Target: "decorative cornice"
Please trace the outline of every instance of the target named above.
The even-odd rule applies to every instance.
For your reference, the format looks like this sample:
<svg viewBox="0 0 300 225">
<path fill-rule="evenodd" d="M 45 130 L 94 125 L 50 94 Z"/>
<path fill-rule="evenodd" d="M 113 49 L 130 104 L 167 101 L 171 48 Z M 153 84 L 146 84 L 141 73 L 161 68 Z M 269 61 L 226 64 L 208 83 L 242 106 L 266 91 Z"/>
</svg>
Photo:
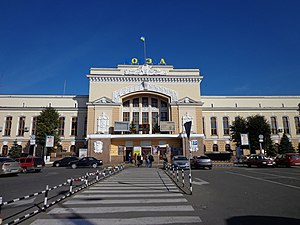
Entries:
<svg viewBox="0 0 300 225">
<path fill-rule="evenodd" d="M 132 76 L 112 75 L 114 76 L 108 75 L 87 75 L 88 79 L 89 78 L 90 82 L 103 82 L 124 83 L 134 83 L 132 82 L 138 83 L 142 82 L 163 83 L 200 83 L 202 79 L 202 77 L 196 76 L 193 77 L 189 76 L 190 77 L 178 76 L 142 76 L 138 75 L 136 76 Z"/>
<path fill-rule="evenodd" d="M 124 75 L 155 75 L 166 75 L 166 71 L 155 69 L 152 68 L 152 66 L 146 64 L 146 65 L 139 66 L 138 68 L 132 69 L 127 69 L 124 71 Z"/>
</svg>

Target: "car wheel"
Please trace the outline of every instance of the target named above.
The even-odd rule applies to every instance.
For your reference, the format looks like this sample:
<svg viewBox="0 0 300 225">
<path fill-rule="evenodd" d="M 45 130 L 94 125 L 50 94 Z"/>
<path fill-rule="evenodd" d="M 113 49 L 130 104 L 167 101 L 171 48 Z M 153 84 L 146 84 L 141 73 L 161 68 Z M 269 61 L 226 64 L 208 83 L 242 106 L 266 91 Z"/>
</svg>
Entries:
<svg viewBox="0 0 300 225">
<path fill-rule="evenodd" d="M 36 169 L 35 172 L 41 172 L 41 169 Z"/>
<path fill-rule="evenodd" d="M 209 170 L 212 170 L 212 167 L 209 167 Z"/>
<path fill-rule="evenodd" d="M 61 165 L 58 163 L 56 163 L 55 166 L 58 167 Z"/>
<path fill-rule="evenodd" d="M 92 165 L 93 168 L 97 168 L 97 164 L 95 163 L 93 164 Z"/>
<path fill-rule="evenodd" d="M 77 167 L 77 165 L 76 164 L 72 164 L 71 167 L 71 168 L 76 169 Z"/>
<path fill-rule="evenodd" d="M 23 173 L 27 173 L 27 168 L 23 168 L 22 171 Z"/>
</svg>

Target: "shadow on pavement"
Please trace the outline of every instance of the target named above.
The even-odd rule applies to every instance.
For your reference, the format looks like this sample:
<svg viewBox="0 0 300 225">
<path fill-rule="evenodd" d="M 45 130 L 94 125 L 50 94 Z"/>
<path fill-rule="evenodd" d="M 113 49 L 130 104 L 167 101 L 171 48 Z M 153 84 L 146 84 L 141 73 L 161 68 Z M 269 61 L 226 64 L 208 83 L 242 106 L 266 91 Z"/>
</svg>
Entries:
<svg viewBox="0 0 300 225">
<path fill-rule="evenodd" d="M 273 225 L 299 225 L 300 223 L 300 219 L 290 218 L 283 217 L 269 216 L 241 216 L 237 217 L 233 217 L 226 220 L 227 224 L 228 225 Z"/>
</svg>

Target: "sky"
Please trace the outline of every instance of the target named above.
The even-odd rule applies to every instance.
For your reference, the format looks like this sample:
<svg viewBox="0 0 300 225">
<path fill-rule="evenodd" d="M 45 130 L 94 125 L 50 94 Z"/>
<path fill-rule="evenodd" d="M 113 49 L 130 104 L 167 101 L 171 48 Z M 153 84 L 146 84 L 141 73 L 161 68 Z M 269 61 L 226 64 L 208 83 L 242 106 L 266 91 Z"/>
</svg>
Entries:
<svg viewBox="0 0 300 225">
<path fill-rule="evenodd" d="M 88 95 L 89 89 L 87 74 L 92 67 L 116 68 L 118 64 L 130 64 L 132 58 L 136 57 L 143 64 L 143 43 L 140 39 L 141 35 L 146 38 L 147 56 L 153 59 L 153 64 L 158 64 L 161 58 L 165 59 L 166 63 L 177 68 L 198 68 L 203 78 L 201 85 L 201 95 L 210 96 L 300 96 L 300 0 L 153 0 L 149 1 L 135 0 L 0 0 L 0 94 L 75 95 Z"/>
</svg>

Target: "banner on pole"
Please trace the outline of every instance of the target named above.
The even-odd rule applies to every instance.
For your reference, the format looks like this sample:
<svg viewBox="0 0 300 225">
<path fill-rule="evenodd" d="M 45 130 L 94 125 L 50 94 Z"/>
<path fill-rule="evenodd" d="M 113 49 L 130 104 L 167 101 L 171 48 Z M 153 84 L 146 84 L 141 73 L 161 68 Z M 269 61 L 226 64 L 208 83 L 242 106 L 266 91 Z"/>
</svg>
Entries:
<svg viewBox="0 0 300 225">
<path fill-rule="evenodd" d="M 54 147 L 54 136 L 47 135 L 46 138 L 46 147 Z"/>
<path fill-rule="evenodd" d="M 249 145 L 249 143 L 248 134 L 240 134 L 241 136 L 241 145 Z"/>
<path fill-rule="evenodd" d="M 191 127 L 192 125 L 192 121 L 187 121 L 189 122 L 185 122 L 184 125 L 185 129 L 188 139 L 190 138 Z"/>
</svg>

